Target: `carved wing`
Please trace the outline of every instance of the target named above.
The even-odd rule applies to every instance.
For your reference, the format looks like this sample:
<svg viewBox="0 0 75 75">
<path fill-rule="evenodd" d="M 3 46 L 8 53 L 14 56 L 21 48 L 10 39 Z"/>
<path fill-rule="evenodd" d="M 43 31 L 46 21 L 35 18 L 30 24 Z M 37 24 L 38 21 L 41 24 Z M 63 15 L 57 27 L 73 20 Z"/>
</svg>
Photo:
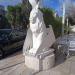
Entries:
<svg viewBox="0 0 75 75">
<path fill-rule="evenodd" d="M 30 27 L 27 32 L 27 34 L 23 47 L 23 54 L 24 56 L 26 52 L 31 48 L 32 48 L 32 33 L 30 29 Z"/>
</svg>

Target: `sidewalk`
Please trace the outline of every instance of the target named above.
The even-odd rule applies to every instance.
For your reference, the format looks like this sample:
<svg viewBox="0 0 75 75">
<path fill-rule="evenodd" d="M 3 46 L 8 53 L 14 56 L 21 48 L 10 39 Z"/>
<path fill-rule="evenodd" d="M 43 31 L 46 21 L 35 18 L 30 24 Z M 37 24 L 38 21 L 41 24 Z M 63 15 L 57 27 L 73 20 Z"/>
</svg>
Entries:
<svg viewBox="0 0 75 75">
<path fill-rule="evenodd" d="M 24 58 L 22 54 L 23 53 L 18 53 L 16 54 L 15 54 L 2 60 L 0 60 L 0 75 L 28 75 L 25 73 L 29 70 L 25 67 L 24 62 Z M 75 56 L 72 56 L 65 61 L 63 60 L 64 59 L 59 56 L 60 58 L 59 59 L 61 60 L 57 60 L 56 65 L 51 69 L 46 71 L 42 71 L 36 74 L 37 75 L 75 75 Z"/>
</svg>

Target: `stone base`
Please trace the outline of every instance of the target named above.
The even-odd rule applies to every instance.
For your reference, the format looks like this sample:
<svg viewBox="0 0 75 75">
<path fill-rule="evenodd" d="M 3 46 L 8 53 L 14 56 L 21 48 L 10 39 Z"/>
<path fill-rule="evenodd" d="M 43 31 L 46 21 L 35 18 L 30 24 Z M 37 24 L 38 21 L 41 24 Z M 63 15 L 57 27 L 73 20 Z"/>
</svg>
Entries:
<svg viewBox="0 0 75 75">
<path fill-rule="evenodd" d="M 47 70 L 53 67 L 55 63 L 55 56 L 56 55 L 52 54 L 48 56 L 47 56 L 42 60 L 43 62 L 42 61 L 43 66 L 43 70 Z"/>
<path fill-rule="evenodd" d="M 42 59 L 36 58 L 38 57 L 28 56 L 26 54 L 25 59 L 25 64 L 28 68 L 39 71 L 46 70 L 47 70 L 53 67 L 55 63 L 55 55 L 53 53 L 47 56 Z"/>
</svg>

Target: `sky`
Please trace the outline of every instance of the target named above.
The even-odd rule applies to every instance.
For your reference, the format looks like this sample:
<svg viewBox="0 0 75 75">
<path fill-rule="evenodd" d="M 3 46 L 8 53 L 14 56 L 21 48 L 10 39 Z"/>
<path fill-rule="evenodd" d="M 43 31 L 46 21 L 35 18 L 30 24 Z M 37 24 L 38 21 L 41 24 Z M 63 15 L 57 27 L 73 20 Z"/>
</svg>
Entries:
<svg viewBox="0 0 75 75">
<path fill-rule="evenodd" d="M 60 14 L 59 11 L 59 2 L 58 1 L 60 0 L 43 0 L 43 4 L 44 6 L 52 8 Z M 21 0 L 0 0 L 0 5 L 2 5 L 6 7 L 9 5 L 15 5 L 21 2 Z"/>
<path fill-rule="evenodd" d="M 59 0 L 43 0 L 43 5 L 46 7 L 54 9 L 60 16 L 61 14 L 60 9 L 60 5 Z"/>
<path fill-rule="evenodd" d="M 63 0 L 43 0 L 43 6 L 52 8 L 53 9 L 60 15 L 61 15 L 61 8 L 63 7 L 60 7 L 60 2 L 58 2 Z M 21 0 L 0 0 L 0 5 L 2 5 L 6 7 L 9 5 L 15 5 L 21 2 Z M 75 0 L 72 0 L 74 1 L 75 1 Z"/>
<path fill-rule="evenodd" d="M 42 0 L 44 1 L 43 4 L 44 6 L 54 8 L 52 9 L 57 9 L 59 6 L 59 0 Z"/>
<path fill-rule="evenodd" d="M 9 5 L 15 5 L 21 2 L 21 0 L 0 0 L 0 5 L 2 5 L 6 7 Z"/>
<path fill-rule="evenodd" d="M 53 8 L 57 8 L 59 4 L 58 1 L 59 0 L 43 0 L 43 4 L 46 6 L 50 7 L 51 6 Z M 11 5 L 15 5 L 21 2 L 21 0 L 0 0 L 0 5 L 6 6 Z"/>
<path fill-rule="evenodd" d="M 0 0 L 0 5 L 4 5 L 5 6 L 18 4 L 18 3 L 22 1 L 20 0 Z"/>
</svg>

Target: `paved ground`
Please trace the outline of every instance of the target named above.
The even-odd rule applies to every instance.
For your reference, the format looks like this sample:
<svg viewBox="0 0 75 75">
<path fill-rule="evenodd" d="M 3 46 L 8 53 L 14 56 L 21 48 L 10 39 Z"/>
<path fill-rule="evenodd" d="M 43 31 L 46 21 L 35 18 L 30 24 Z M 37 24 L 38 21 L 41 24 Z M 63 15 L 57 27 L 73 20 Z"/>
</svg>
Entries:
<svg viewBox="0 0 75 75">
<path fill-rule="evenodd" d="M 0 60 L 0 75 L 27 75 L 26 72 L 28 71 L 24 64 L 24 58 L 22 54 L 22 52 L 19 52 L 15 54 L 2 60 Z M 35 75 L 75 75 L 75 56 L 72 56 L 65 61 L 64 62 L 63 57 L 62 59 L 60 55 L 59 57 L 61 58 L 58 58 L 56 64 L 52 69 L 45 71 L 40 72 Z M 30 73 L 29 75 L 31 75 Z"/>
</svg>

